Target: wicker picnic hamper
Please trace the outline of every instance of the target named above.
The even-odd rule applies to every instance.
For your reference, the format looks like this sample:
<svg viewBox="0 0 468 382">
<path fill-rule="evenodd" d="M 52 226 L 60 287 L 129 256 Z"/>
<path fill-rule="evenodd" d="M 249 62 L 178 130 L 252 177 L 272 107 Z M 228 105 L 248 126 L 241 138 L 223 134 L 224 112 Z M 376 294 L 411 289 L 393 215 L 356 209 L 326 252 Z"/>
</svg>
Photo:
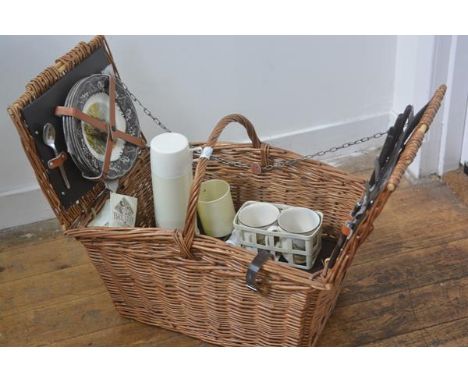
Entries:
<svg viewBox="0 0 468 382">
<path fill-rule="evenodd" d="M 224 179 L 230 183 L 236 209 L 247 200 L 267 201 L 308 207 L 324 212 L 323 236 L 337 239 L 343 224 L 364 190 L 364 180 L 317 161 L 310 160 L 265 172 L 230 166 L 204 158 L 197 161 L 185 227 L 183 232 L 155 228 L 148 148 L 143 149 L 135 166 L 121 181 L 118 192 L 138 197 L 137 228 L 85 227 L 109 195 L 101 182 L 70 208 L 63 207 L 48 179 L 48 171 L 38 158 L 36 147 L 26 127 L 21 111 L 98 48 L 106 47 L 109 63 L 115 65 L 104 37 L 97 36 L 88 43 L 81 43 L 29 83 L 24 94 L 8 109 L 20 136 L 22 144 L 42 189 L 66 234 L 79 240 L 86 248 L 92 261 L 106 285 L 117 310 L 122 316 L 183 333 L 218 345 L 315 345 L 334 307 L 346 273 L 358 248 L 372 231 L 374 221 L 397 186 L 408 165 L 414 158 L 446 92 L 444 86 L 438 89 L 406 146 L 385 188 L 369 211 L 365 219 L 347 243 L 333 267 L 329 267 L 327 260 L 318 271 L 311 273 L 268 260 L 258 274 L 259 292 L 246 288 L 245 275 L 254 255 L 244 249 L 230 246 L 217 239 L 195 233 L 196 206 L 201 180 L 211 178 Z M 234 114 L 221 119 L 205 144 L 213 147 L 216 156 L 265 166 L 279 160 L 299 158 L 298 154 L 262 143 L 250 122 L 244 117 Z M 219 136 L 232 121 L 244 126 L 251 144 L 218 143 Z"/>
</svg>

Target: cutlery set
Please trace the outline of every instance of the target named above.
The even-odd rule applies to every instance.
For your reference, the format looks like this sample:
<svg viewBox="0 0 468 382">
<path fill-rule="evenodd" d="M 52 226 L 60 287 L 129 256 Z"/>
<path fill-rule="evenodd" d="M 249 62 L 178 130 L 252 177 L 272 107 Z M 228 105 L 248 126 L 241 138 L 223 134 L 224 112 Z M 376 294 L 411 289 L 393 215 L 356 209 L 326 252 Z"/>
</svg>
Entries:
<svg viewBox="0 0 468 382">
<path fill-rule="evenodd" d="M 58 158 L 61 156 L 66 158 L 66 154 L 62 152 L 61 154 L 58 153 L 55 142 L 56 136 L 56 131 L 54 126 L 50 123 L 45 123 L 43 130 L 43 143 L 52 149 L 56 157 L 50 160 L 49 160 L 48 164 L 49 168 L 53 168 L 54 159 Z M 67 189 L 71 188 L 70 184 L 64 168 L 63 163 L 58 166 L 61 176 Z"/>
<path fill-rule="evenodd" d="M 377 198 L 380 194 L 387 183 L 393 171 L 409 137 L 418 125 L 427 107 L 427 104 L 415 115 L 412 106 L 408 104 L 403 113 L 399 114 L 393 126 L 389 128 L 386 139 L 379 155 L 376 159 L 374 169 L 370 178 L 366 185 L 364 196 L 356 204 L 351 214 L 351 220 L 346 223 L 342 228 L 339 238 L 329 260 L 328 266 L 332 268 L 345 245 L 348 239 L 357 228 L 366 216 L 367 211 L 371 208 Z"/>
</svg>

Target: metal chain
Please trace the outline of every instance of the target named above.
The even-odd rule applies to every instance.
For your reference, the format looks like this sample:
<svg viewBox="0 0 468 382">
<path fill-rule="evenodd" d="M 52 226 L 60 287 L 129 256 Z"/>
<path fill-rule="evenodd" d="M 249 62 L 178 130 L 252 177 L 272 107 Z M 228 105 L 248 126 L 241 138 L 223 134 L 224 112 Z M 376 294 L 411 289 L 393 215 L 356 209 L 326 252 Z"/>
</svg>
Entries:
<svg viewBox="0 0 468 382">
<path fill-rule="evenodd" d="M 322 150 L 312 154 L 305 155 L 296 159 L 275 161 L 275 163 L 263 167 L 262 170 L 267 171 L 288 166 L 293 166 L 300 162 L 318 157 L 359 144 L 364 143 L 372 139 L 377 139 L 387 134 L 387 131 L 374 134 L 373 135 L 360 138 L 353 141 L 347 142 L 341 145 L 332 147 L 326 150 Z M 123 87 L 129 95 L 133 102 L 136 102 L 147 116 L 152 119 L 155 124 L 166 132 L 173 132 L 163 124 L 158 117 L 154 116 L 149 109 L 146 108 L 139 100 L 128 88 L 125 83 L 122 83 Z M 240 161 L 232 161 L 224 159 L 218 156 L 212 155 L 211 159 L 232 167 L 241 168 L 251 168 L 251 165 Z"/>
<path fill-rule="evenodd" d="M 262 169 L 266 171 L 276 168 L 281 168 L 287 166 L 292 166 L 296 164 L 301 161 L 312 159 L 318 157 L 323 156 L 328 153 L 332 153 L 337 151 L 343 149 L 359 144 L 364 143 L 372 139 L 377 139 L 387 134 L 387 131 L 383 132 L 379 132 L 370 136 L 363 137 L 353 141 L 347 142 L 341 145 L 332 147 L 326 150 L 322 150 L 312 154 L 305 155 L 296 159 L 276 161 L 274 164 L 268 165 Z"/>
<path fill-rule="evenodd" d="M 158 117 L 154 116 L 149 109 L 146 108 L 139 100 L 128 88 L 125 83 L 121 82 L 125 90 L 129 95 L 133 102 L 135 102 L 141 107 L 143 111 L 147 116 L 153 120 L 156 125 L 167 132 L 173 132 L 163 124 Z"/>
<path fill-rule="evenodd" d="M 344 144 L 338 146 L 332 147 L 326 150 L 319 151 L 315 153 L 306 155 L 295 159 L 274 161 L 276 162 L 272 164 L 262 167 L 262 171 L 268 171 L 272 170 L 276 168 L 282 168 L 288 166 L 294 166 L 299 162 L 322 156 L 328 153 L 332 153 L 337 151 L 343 149 L 359 144 L 366 142 L 372 139 L 377 139 L 387 134 L 387 131 L 374 134 L 370 136 L 363 137 L 353 141 L 344 143 Z M 244 162 L 238 161 L 230 161 L 214 155 L 210 158 L 224 164 L 228 165 L 232 167 L 250 169 L 251 165 Z"/>
</svg>

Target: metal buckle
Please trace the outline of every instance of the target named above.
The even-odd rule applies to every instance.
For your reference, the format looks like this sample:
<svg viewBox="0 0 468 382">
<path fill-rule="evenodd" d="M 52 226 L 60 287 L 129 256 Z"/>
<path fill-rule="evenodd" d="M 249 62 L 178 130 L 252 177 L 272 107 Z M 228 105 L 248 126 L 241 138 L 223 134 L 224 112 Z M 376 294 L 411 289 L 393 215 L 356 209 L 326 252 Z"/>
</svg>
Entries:
<svg viewBox="0 0 468 382">
<path fill-rule="evenodd" d="M 262 267 L 265 262 L 272 258 L 272 255 L 267 251 L 263 249 L 258 249 L 258 253 L 249 265 L 246 275 L 246 286 L 253 291 L 258 292 L 258 289 L 256 281 L 256 277 L 258 273 Z"/>
</svg>

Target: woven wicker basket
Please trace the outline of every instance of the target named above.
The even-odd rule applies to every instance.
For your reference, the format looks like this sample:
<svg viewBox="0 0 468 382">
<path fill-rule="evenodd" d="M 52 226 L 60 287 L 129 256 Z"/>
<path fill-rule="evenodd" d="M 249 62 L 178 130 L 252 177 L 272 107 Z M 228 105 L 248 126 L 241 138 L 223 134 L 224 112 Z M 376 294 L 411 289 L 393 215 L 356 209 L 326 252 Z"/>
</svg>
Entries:
<svg viewBox="0 0 468 382">
<path fill-rule="evenodd" d="M 144 149 L 132 171 L 121 180 L 119 192 L 138 197 L 137 228 L 85 228 L 93 216 L 92 212 L 100 209 L 108 195 L 102 184 L 98 184 L 68 210 L 63 207 L 48 180 L 47 171 L 39 159 L 34 142 L 28 132 L 22 114 L 23 108 L 43 93 L 64 75 L 99 47 L 106 46 L 109 62 L 114 64 L 104 37 L 98 36 L 88 43 L 81 43 L 27 85 L 26 91 L 8 110 L 20 135 L 21 141 L 41 187 L 67 235 L 75 237 L 87 248 L 90 257 L 111 295 L 116 308 L 121 315 L 145 323 L 177 331 L 218 345 L 315 345 L 334 307 L 345 275 L 358 248 L 373 229 L 373 222 L 398 184 L 409 163 L 413 160 L 426 132 L 438 109 L 446 88 L 439 88 L 407 145 L 385 189 L 351 239 L 332 268 L 325 267 L 314 274 L 271 261 L 266 262 L 258 275 L 259 289 L 258 293 L 245 287 L 245 275 L 254 255 L 244 249 L 232 247 L 217 239 L 195 234 L 196 204 L 201 181 L 205 178 L 219 178 L 230 182 L 234 202 L 237 209 L 247 200 L 267 201 L 307 207 L 324 212 L 323 235 L 336 238 L 364 188 L 364 181 L 320 162 L 308 160 L 291 167 L 277 168 L 267 173 L 254 174 L 244 168 L 229 167 L 217 161 L 199 160 L 196 169 L 184 232 L 155 228 L 148 149 Z M 239 114 L 222 118 L 213 131 L 206 144 L 215 147 L 215 154 L 229 160 L 238 160 L 265 165 L 279 159 L 294 159 L 300 156 L 292 152 L 261 143 L 251 123 Z M 218 137 L 230 122 L 237 122 L 244 126 L 252 144 L 217 143 Z"/>
</svg>

